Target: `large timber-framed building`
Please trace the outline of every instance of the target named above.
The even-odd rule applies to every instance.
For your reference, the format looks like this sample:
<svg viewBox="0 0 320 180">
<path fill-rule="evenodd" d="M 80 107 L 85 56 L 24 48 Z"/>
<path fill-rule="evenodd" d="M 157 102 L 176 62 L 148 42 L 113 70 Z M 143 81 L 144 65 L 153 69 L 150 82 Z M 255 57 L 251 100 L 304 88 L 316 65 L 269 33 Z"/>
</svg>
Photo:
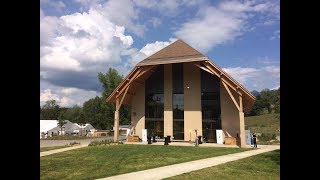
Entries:
<svg viewBox="0 0 320 180">
<path fill-rule="evenodd" d="M 122 104 L 126 104 L 131 106 L 131 116 L 132 134 L 137 135 L 141 138 L 143 129 L 147 129 L 148 133 L 152 133 L 160 137 L 169 136 L 174 140 L 193 141 L 196 137 L 194 129 L 198 130 L 197 135 L 201 135 L 208 142 L 216 142 L 216 135 L 215 130 L 222 129 L 224 133 L 232 137 L 239 137 L 240 146 L 245 146 L 245 135 L 244 112 L 249 112 L 253 105 L 255 98 L 250 92 L 214 63 L 207 57 L 181 40 L 178 40 L 138 63 L 106 100 L 107 102 L 116 103 L 115 120 L 114 125 L 117 130 L 119 126 L 119 110 Z M 118 139 L 118 134 L 115 130 L 114 137 L 116 142 Z"/>
</svg>

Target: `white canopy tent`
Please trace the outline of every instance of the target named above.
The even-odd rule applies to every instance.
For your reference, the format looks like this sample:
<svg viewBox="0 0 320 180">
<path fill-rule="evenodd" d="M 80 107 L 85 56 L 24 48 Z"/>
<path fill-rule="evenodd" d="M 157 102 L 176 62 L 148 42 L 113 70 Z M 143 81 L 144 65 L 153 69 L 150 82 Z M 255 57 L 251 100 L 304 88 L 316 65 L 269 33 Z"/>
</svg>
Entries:
<svg viewBox="0 0 320 180">
<path fill-rule="evenodd" d="M 41 135 L 42 132 L 46 133 L 48 131 L 58 126 L 58 121 L 56 120 L 40 120 L 40 139 L 42 138 Z"/>
</svg>

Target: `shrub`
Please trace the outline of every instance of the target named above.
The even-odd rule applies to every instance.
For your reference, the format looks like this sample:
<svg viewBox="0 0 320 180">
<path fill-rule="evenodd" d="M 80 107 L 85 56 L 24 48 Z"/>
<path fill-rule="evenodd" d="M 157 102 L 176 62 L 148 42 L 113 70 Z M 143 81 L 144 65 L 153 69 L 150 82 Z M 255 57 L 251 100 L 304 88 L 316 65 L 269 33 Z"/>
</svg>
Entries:
<svg viewBox="0 0 320 180">
<path fill-rule="evenodd" d="M 99 141 L 91 141 L 89 145 L 87 146 L 97 146 L 99 143 Z"/>
<path fill-rule="evenodd" d="M 267 133 L 263 133 L 259 136 L 258 137 L 259 141 L 265 141 L 276 140 L 276 135 L 275 134 Z"/>
<path fill-rule="evenodd" d="M 73 141 L 75 142 L 70 142 L 70 145 L 80 145 L 80 142 L 77 142 Z"/>
<path fill-rule="evenodd" d="M 87 146 L 92 146 L 107 145 L 108 144 L 109 146 L 112 142 L 113 144 L 113 140 L 101 140 L 99 141 L 91 141 L 89 145 Z"/>
</svg>

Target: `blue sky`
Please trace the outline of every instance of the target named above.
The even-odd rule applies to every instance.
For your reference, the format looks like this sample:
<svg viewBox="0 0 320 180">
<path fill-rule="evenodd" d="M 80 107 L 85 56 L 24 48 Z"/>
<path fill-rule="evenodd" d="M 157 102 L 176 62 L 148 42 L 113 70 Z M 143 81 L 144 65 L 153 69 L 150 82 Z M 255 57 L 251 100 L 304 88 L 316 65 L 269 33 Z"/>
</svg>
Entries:
<svg viewBox="0 0 320 180">
<path fill-rule="evenodd" d="M 265 88 L 274 89 L 280 87 L 280 0 L 222 1 L 196 0 L 68 0 L 41 0 L 40 15 L 40 105 L 51 99 L 55 99 L 60 106 L 69 107 L 79 105 L 96 95 L 100 96 L 102 87 L 97 78 L 98 72 L 106 72 L 109 67 L 116 68 L 120 74 L 125 76 L 138 62 L 180 38 L 201 52 L 241 83 L 250 91 L 256 90 L 260 91 Z"/>
</svg>

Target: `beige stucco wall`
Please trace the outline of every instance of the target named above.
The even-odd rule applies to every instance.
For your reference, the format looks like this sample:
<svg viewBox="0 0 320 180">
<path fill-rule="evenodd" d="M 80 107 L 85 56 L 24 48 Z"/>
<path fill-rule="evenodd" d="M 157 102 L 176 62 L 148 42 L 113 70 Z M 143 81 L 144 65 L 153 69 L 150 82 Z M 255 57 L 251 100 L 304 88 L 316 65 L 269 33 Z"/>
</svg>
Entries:
<svg viewBox="0 0 320 180">
<path fill-rule="evenodd" d="M 202 135 L 202 124 L 201 101 L 201 84 L 200 69 L 190 63 L 184 63 L 183 67 L 184 79 L 184 140 L 187 141 L 191 140 L 192 142 L 196 138 L 194 129 L 198 129 L 198 135 Z M 240 136 L 240 119 L 239 115 L 241 115 L 231 99 L 224 86 L 221 83 L 220 88 L 221 110 L 221 118 L 222 128 L 225 134 L 229 133 L 232 137 L 236 137 L 238 132 Z M 164 68 L 164 136 L 171 135 L 173 134 L 173 123 L 172 100 L 172 65 L 165 65 Z M 131 121 L 135 128 L 135 135 L 142 136 L 142 131 L 145 127 L 145 86 L 139 86 L 136 90 L 131 103 Z M 235 92 L 232 92 L 236 100 L 239 102 L 239 98 Z M 229 91 L 233 91 L 231 87 Z M 241 122 L 245 121 L 242 118 Z M 136 115 L 133 114 L 135 111 Z"/>
<path fill-rule="evenodd" d="M 196 137 L 194 129 L 198 129 L 198 131 L 197 136 L 201 135 L 202 137 L 202 123 L 201 100 L 201 86 L 200 69 L 192 64 L 190 63 L 184 63 L 184 68 L 183 72 L 184 76 L 184 137 L 185 135 L 184 140 L 186 141 L 190 141 L 188 140 L 194 141 Z"/>
<path fill-rule="evenodd" d="M 172 102 L 172 64 L 167 64 L 165 65 L 164 66 L 164 136 L 173 136 L 173 121 Z"/>
<path fill-rule="evenodd" d="M 240 125 L 239 112 L 237 108 L 233 102 L 227 91 L 223 85 L 221 83 L 220 86 L 220 90 L 221 110 L 221 123 L 223 132 L 227 135 L 228 132 L 232 137 L 236 137 L 237 135 L 238 132 L 240 137 Z M 237 94 L 233 93 L 235 98 L 237 100 L 238 100 L 238 96 L 235 96 Z M 230 88 L 229 87 L 230 91 L 234 91 Z"/>
<path fill-rule="evenodd" d="M 142 129 L 146 128 L 145 127 L 145 88 L 144 86 L 140 86 L 136 89 L 135 93 L 137 93 L 133 96 L 131 104 L 131 123 L 134 127 L 135 125 L 134 131 L 134 135 L 138 135 L 141 139 L 142 137 Z M 134 114 L 135 112 L 135 116 Z"/>
</svg>

